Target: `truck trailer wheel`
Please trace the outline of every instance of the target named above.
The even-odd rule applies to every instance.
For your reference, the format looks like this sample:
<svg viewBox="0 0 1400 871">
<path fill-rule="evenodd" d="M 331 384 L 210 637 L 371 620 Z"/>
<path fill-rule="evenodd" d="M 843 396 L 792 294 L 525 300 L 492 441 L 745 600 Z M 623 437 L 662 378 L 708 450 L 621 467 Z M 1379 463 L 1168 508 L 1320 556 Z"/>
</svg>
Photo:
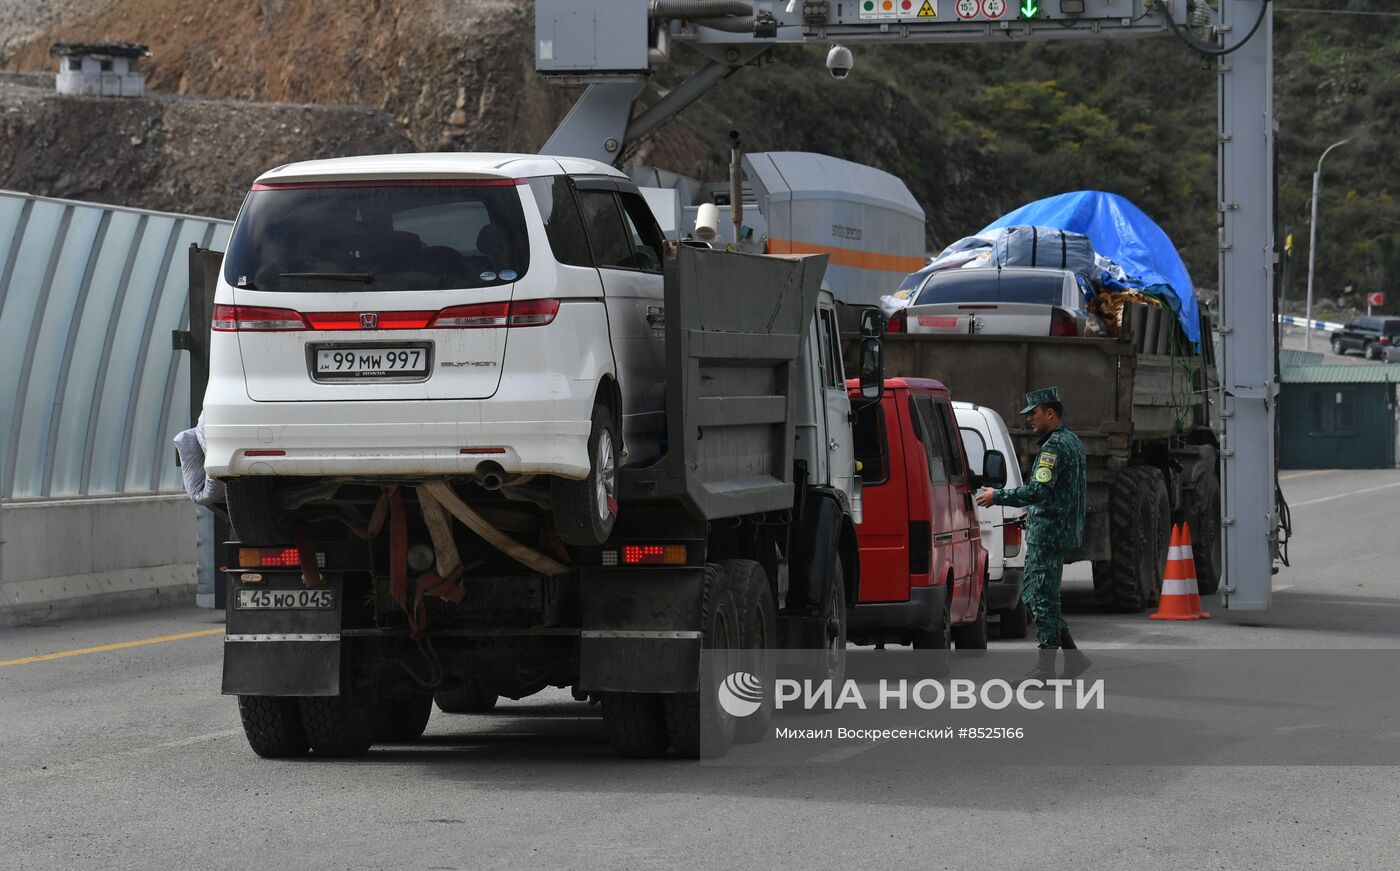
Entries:
<svg viewBox="0 0 1400 871">
<path fill-rule="evenodd" d="M 244 545 L 251 547 L 286 545 L 295 541 L 294 516 L 278 506 L 275 497 L 276 478 L 255 476 L 230 479 L 226 483 L 226 501 L 235 538 Z"/>
<path fill-rule="evenodd" d="M 737 719 L 734 741 L 738 743 L 754 743 L 762 740 L 767 733 L 774 709 L 775 664 L 773 650 L 777 645 L 776 602 L 765 571 L 757 561 L 736 559 L 723 561 L 719 564 L 733 586 L 740 632 L 740 646 L 744 650 L 740 670 L 757 677 L 763 690 L 762 702 L 758 710 L 749 716 Z"/>
<path fill-rule="evenodd" d="M 654 758 L 664 756 L 670 743 L 666 719 L 663 709 L 661 696 L 655 694 L 618 692 L 603 694 L 601 699 L 602 717 L 609 741 L 616 753 L 623 758 Z"/>
<path fill-rule="evenodd" d="M 1166 554 L 1161 547 L 1161 525 L 1170 523 L 1170 518 L 1160 516 L 1161 498 L 1166 491 L 1160 470 L 1144 465 L 1135 465 L 1123 470 L 1114 483 L 1110 513 L 1110 533 L 1111 559 L 1094 564 L 1094 582 L 1096 594 L 1101 601 L 1123 611 L 1139 612 L 1151 602 L 1160 589 Z"/>
<path fill-rule="evenodd" d="M 376 709 L 376 725 L 373 738 L 376 742 L 399 743 L 410 743 L 418 740 L 423 734 L 429 721 L 433 705 L 433 697 L 425 694 L 416 694 L 407 699 L 397 698 L 385 699 Z"/>
<path fill-rule="evenodd" d="M 299 700 L 302 721 L 311 749 L 317 756 L 339 758 L 359 756 L 366 752 L 373 743 L 377 725 L 376 710 L 372 707 L 359 703 L 345 695 L 322 697 L 303 697 Z"/>
<path fill-rule="evenodd" d="M 238 707 L 246 738 L 252 750 L 259 756 L 265 758 L 290 758 L 306 755 L 309 746 L 307 737 L 304 731 L 296 698 L 240 695 L 238 699 Z"/>
<path fill-rule="evenodd" d="M 554 477 L 552 484 L 552 501 L 556 530 L 565 543 L 582 546 L 596 546 L 606 542 L 612 531 L 617 515 L 617 469 L 619 441 L 612 413 L 604 406 L 594 405 L 588 447 L 590 459 L 590 474 L 582 481 Z"/>
<path fill-rule="evenodd" d="M 500 695 L 487 689 L 479 678 L 465 678 L 460 686 L 452 689 L 437 691 L 434 697 L 437 706 L 442 712 L 452 714 L 486 713 L 494 709 Z"/>
<path fill-rule="evenodd" d="M 669 693 L 662 695 L 662 705 L 671 745 L 678 756 L 685 758 L 716 757 L 724 755 L 734 738 L 737 720 L 716 703 L 719 684 L 737 670 L 738 661 L 734 653 L 741 639 L 737 610 L 730 584 L 723 570 L 716 564 L 707 565 L 702 608 L 702 652 L 699 692 Z"/>
<path fill-rule="evenodd" d="M 1203 478 L 1197 497 L 1197 511 L 1189 519 L 1198 590 L 1203 596 L 1218 592 L 1222 576 L 1221 512 L 1219 482 L 1214 471 Z"/>
</svg>

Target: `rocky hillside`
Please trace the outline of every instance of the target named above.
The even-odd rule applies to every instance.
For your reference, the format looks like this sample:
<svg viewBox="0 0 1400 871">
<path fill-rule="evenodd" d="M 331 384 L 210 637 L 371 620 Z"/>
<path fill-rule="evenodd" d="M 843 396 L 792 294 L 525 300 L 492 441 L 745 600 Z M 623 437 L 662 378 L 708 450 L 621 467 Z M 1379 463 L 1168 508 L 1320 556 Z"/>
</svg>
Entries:
<svg viewBox="0 0 1400 871">
<path fill-rule="evenodd" d="M 1159 220 L 1177 242 L 1199 285 L 1215 284 L 1215 72 L 1172 39 L 1022 45 L 856 48 L 856 72 L 844 82 L 830 81 L 815 48 L 776 51 L 773 63 L 730 78 L 682 118 L 656 132 L 634 159 L 710 178 L 723 177 L 729 128 L 741 129 L 750 148 L 817 150 L 879 166 L 905 178 L 928 212 L 928 246 L 936 249 L 1021 202 L 1065 190 L 1092 187 L 1124 193 Z M 181 0 L 0 0 L 0 61 L 11 70 L 52 69 L 47 46 L 58 40 L 101 39 L 150 43 L 149 84 L 156 92 L 228 100 L 361 106 L 380 111 L 418 149 L 534 150 L 541 145 L 573 97 L 533 74 L 531 0 L 258 0 L 197 4 Z M 1383 289 L 1400 282 L 1400 207 L 1393 199 L 1400 171 L 1389 146 L 1400 120 L 1400 20 L 1393 0 L 1312 0 L 1275 7 L 1276 86 L 1280 136 L 1280 224 L 1296 235 L 1287 295 L 1300 299 L 1306 272 L 1307 216 L 1312 167 L 1326 144 L 1351 135 L 1357 140 L 1328 159 L 1318 271 L 1320 295 L 1334 296 L 1344 287 Z M 263 135 L 227 147 L 214 135 L 207 155 L 271 165 L 256 148 Z M 392 147 L 354 135 L 337 139 L 327 129 L 328 144 L 358 152 Z M 649 98 L 675 83 L 687 67 L 678 51 L 677 65 L 661 72 Z M 1318 14 L 1293 8 L 1381 14 Z M 12 139 L 0 143 L 6 152 L 28 144 Z"/>
</svg>

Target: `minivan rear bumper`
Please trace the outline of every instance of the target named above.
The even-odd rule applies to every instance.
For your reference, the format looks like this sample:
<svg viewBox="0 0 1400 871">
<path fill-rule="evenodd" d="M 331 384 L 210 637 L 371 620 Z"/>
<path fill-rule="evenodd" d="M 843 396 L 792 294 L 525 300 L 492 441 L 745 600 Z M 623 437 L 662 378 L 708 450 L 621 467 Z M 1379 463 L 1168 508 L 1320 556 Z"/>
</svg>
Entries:
<svg viewBox="0 0 1400 871">
<path fill-rule="evenodd" d="M 901 629 L 923 631 L 935 630 L 941 624 L 947 596 L 947 587 L 942 585 L 910 587 L 910 599 L 905 602 L 881 603 L 861 603 L 852 608 L 848 615 L 848 627 L 853 630 L 862 629 Z"/>
</svg>

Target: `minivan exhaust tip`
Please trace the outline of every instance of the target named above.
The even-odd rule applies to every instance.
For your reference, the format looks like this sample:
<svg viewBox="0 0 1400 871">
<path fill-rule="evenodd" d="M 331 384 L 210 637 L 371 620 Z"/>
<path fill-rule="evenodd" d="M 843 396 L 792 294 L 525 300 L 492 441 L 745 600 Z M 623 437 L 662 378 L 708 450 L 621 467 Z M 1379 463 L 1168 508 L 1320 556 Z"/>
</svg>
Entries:
<svg viewBox="0 0 1400 871">
<path fill-rule="evenodd" d="M 474 473 L 474 478 L 478 484 L 488 491 L 495 491 L 500 489 L 504 483 L 505 475 L 503 468 L 493 461 L 487 461 L 478 465 Z"/>
</svg>

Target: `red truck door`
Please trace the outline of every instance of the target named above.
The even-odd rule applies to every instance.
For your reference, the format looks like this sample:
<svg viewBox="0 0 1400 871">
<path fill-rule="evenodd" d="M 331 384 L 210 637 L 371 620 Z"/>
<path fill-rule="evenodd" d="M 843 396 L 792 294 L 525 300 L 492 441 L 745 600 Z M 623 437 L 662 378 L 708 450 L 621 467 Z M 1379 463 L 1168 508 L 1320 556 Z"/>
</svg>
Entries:
<svg viewBox="0 0 1400 871">
<path fill-rule="evenodd" d="M 855 459 L 861 463 L 863 519 L 858 529 L 861 565 L 860 602 L 902 602 L 909 600 L 910 562 L 910 517 L 909 490 L 906 478 L 905 439 L 901 434 L 908 424 L 901 421 L 898 398 L 907 394 L 899 389 L 889 389 L 880 403 L 863 407 L 857 411 L 853 434 Z"/>
</svg>

